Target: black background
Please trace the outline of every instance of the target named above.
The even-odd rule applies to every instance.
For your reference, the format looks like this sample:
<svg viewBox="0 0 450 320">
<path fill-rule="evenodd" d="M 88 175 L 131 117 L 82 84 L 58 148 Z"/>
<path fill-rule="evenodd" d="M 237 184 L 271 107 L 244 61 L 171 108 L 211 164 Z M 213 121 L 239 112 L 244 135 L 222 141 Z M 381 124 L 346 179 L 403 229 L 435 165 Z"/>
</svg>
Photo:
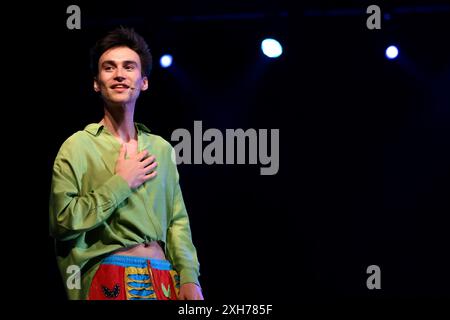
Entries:
<svg viewBox="0 0 450 320">
<path fill-rule="evenodd" d="M 201 281 L 206 300 L 217 302 L 236 301 L 262 303 L 285 301 L 335 301 L 343 298 L 382 299 L 447 297 L 450 286 L 447 274 L 450 266 L 448 254 L 450 138 L 450 51 L 449 47 L 450 11 L 442 2 L 413 1 L 385 4 L 378 1 L 384 15 L 381 30 L 367 30 L 366 25 L 368 3 L 361 1 L 310 3 L 297 7 L 283 2 L 239 1 L 221 1 L 161 4 L 150 1 L 105 2 L 65 2 L 44 6 L 50 17 L 46 25 L 44 59 L 40 71 L 50 79 L 53 94 L 47 95 L 37 111 L 45 133 L 46 187 L 39 190 L 42 199 L 48 200 L 52 162 L 61 143 L 71 134 L 91 122 L 98 122 L 102 115 L 101 102 L 93 91 L 89 63 L 89 47 L 107 31 L 119 25 L 132 26 L 147 39 L 154 57 L 154 69 L 150 79 L 150 90 L 140 96 L 135 118 L 169 141 L 173 129 L 186 128 L 193 133 L 193 120 L 202 120 L 204 128 L 280 129 L 280 170 L 275 176 L 260 176 L 259 165 L 180 165 L 181 185 L 201 266 Z M 52 238 L 48 237 L 48 296 L 50 301 L 64 300 L 64 291 L 55 263 Z M 260 52 L 259 42 L 267 36 L 273 36 L 283 44 L 284 54 L 277 60 L 266 59 Z M 65 9 L 71 4 L 79 4 L 82 14 L 82 30 L 67 30 Z M 373 263 L 381 268 L 381 290 L 368 290 L 366 268 Z M 167 50 L 175 57 L 174 66 L 168 70 L 159 67 L 159 56 Z M 391 61 L 384 58 L 384 49 L 391 44 L 397 44 L 400 50 L 399 59 Z M 48 201 L 41 201 L 40 216 L 47 222 Z"/>
</svg>

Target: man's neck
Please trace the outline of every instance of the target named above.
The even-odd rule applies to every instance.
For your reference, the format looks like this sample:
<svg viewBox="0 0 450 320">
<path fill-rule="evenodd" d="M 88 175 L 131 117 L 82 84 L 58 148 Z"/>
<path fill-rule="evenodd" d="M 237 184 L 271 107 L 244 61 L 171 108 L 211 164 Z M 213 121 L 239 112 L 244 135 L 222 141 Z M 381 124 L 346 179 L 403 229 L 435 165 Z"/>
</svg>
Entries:
<svg viewBox="0 0 450 320">
<path fill-rule="evenodd" d="M 125 143 L 129 142 L 131 140 L 136 140 L 137 138 L 136 131 L 134 123 L 134 108 L 112 108 L 104 107 L 104 116 L 100 123 L 104 125 L 110 131 L 112 135 L 116 137 L 120 142 Z"/>
</svg>

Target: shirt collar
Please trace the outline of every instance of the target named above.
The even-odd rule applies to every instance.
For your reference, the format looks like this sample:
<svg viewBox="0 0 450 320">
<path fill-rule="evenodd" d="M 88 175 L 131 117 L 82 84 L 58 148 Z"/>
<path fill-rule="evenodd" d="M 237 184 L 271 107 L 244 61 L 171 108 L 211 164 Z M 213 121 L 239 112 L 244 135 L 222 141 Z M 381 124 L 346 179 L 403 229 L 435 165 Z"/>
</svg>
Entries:
<svg viewBox="0 0 450 320">
<path fill-rule="evenodd" d="M 90 123 L 92 124 L 88 124 L 84 129 L 86 131 L 91 134 L 95 136 L 97 136 L 100 134 L 104 127 L 104 125 L 97 123 Z M 143 124 L 135 122 L 135 124 L 137 131 L 138 135 L 142 133 L 140 132 L 150 133 L 151 131 Z"/>
<path fill-rule="evenodd" d="M 150 129 L 149 129 L 143 124 L 135 122 L 135 125 L 137 129 L 139 135 L 141 132 L 141 131 L 146 133 L 150 133 L 151 132 Z"/>
<path fill-rule="evenodd" d="M 104 126 L 98 123 L 90 123 L 92 124 L 88 124 L 84 129 L 86 131 L 91 134 L 95 136 L 98 136 L 102 130 L 103 130 Z"/>
</svg>

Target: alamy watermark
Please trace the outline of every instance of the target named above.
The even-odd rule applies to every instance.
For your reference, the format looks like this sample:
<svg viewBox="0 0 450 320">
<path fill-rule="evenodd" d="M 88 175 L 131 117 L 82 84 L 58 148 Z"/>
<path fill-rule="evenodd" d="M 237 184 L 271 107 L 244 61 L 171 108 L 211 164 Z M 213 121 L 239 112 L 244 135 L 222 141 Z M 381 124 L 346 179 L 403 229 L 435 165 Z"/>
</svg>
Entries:
<svg viewBox="0 0 450 320">
<path fill-rule="evenodd" d="M 218 129 L 212 128 L 208 129 L 203 132 L 202 121 L 194 121 L 193 138 L 187 129 L 181 128 L 174 130 L 171 136 L 171 140 L 179 143 L 174 146 L 176 161 L 177 164 L 206 164 L 210 165 L 215 164 L 260 164 L 264 166 L 260 168 L 260 175 L 275 175 L 279 169 L 279 129 L 255 129 L 251 128 L 244 131 L 243 129 L 226 129 L 224 134 Z M 203 148 L 203 142 L 209 143 Z"/>
<path fill-rule="evenodd" d="M 73 29 L 80 30 L 81 28 L 81 8 L 77 5 L 69 5 L 66 10 L 66 13 L 69 14 L 66 21 L 66 27 L 70 30 L 75 30 Z M 366 13 L 371 15 L 366 19 L 366 25 L 368 29 L 372 30 L 377 29 L 381 29 L 381 10 L 379 6 L 375 5 L 371 5 L 366 8 Z"/>
<path fill-rule="evenodd" d="M 366 285 L 369 290 L 377 289 L 381 289 L 381 270 L 379 266 L 377 265 L 371 265 L 367 267 L 366 272 L 366 273 L 371 275 L 366 279 Z"/>
<path fill-rule="evenodd" d="M 66 27 L 70 30 L 76 29 L 79 30 L 81 29 L 81 10 L 79 6 L 77 5 L 71 5 L 67 7 L 66 12 L 68 14 L 70 14 L 67 19 L 66 22 Z"/>
<path fill-rule="evenodd" d="M 377 29 L 381 29 L 381 10 L 379 6 L 375 5 L 369 5 L 371 6 L 367 7 L 366 13 L 371 15 L 367 18 L 366 23 L 367 28 L 370 30 Z"/>
<path fill-rule="evenodd" d="M 77 289 L 81 289 L 81 285 L 80 278 L 81 272 L 79 266 L 75 265 L 69 265 L 66 270 L 66 273 L 69 274 L 66 281 L 66 285 L 69 290 Z"/>
</svg>

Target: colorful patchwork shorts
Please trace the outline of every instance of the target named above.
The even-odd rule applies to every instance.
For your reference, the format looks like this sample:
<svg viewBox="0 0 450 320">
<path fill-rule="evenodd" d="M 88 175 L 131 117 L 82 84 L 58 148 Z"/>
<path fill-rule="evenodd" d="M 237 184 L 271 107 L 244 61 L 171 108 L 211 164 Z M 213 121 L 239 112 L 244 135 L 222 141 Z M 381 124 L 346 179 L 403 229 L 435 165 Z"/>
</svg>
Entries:
<svg viewBox="0 0 450 320">
<path fill-rule="evenodd" d="M 88 298 L 90 300 L 177 300 L 179 292 L 179 276 L 168 260 L 151 259 L 143 257 L 112 255 L 103 260 L 92 281 Z"/>
</svg>

